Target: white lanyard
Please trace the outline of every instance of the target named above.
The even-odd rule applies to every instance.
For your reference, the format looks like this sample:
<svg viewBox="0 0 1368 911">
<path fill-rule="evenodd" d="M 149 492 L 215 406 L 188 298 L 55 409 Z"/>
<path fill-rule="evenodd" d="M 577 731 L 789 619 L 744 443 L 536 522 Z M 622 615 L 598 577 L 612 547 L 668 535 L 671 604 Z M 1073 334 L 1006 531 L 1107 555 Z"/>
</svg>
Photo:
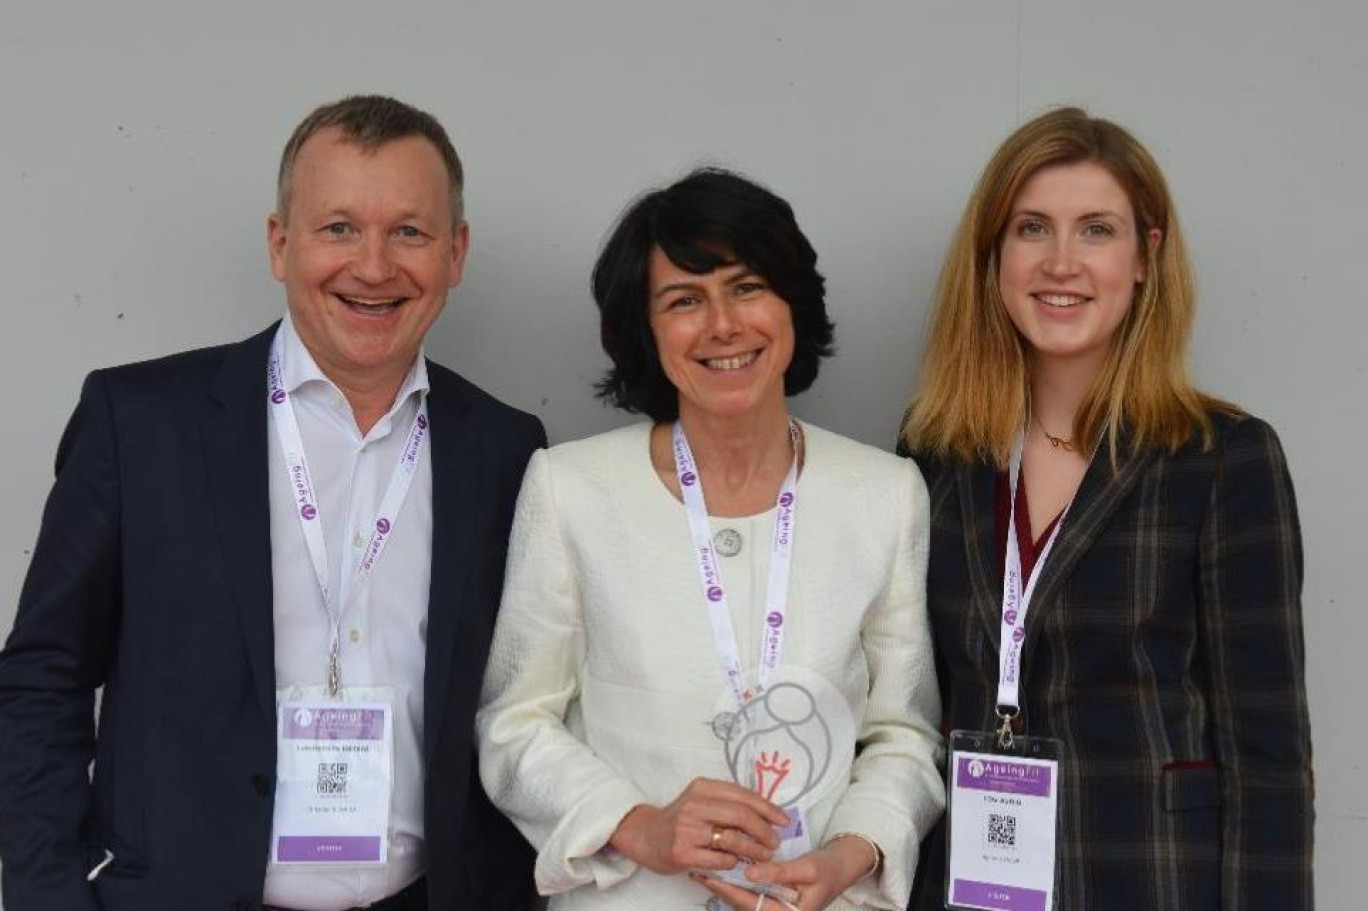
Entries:
<svg viewBox="0 0 1368 911">
<path fill-rule="evenodd" d="M 1004 720 L 1004 731 L 1010 732 L 1009 721 L 1019 713 L 1019 689 L 1026 618 L 1037 583 L 1073 501 L 1066 505 L 1039 555 L 1023 591 L 1022 568 L 1015 518 L 1016 496 L 1020 474 L 1025 431 L 1019 433 L 1012 450 L 1009 471 L 1009 492 L 1010 502 L 1004 572 L 1000 642 L 999 679 L 997 702 L 999 717 Z"/>
<path fill-rule="evenodd" d="M 280 334 L 276 335 L 268 365 L 268 404 L 282 448 L 289 482 L 297 507 L 296 511 L 321 595 L 323 611 L 329 623 L 330 637 L 327 677 L 329 694 L 335 696 L 340 686 L 339 654 L 341 621 L 346 605 L 337 605 L 328 585 L 328 562 L 319 513 L 317 495 L 307 462 L 304 444 L 292 403 L 283 383 Z M 427 438 L 428 422 L 425 398 L 421 399 L 410 431 L 371 527 L 371 536 L 355 567 L 355 583 L 348 592 L 353 595 L 368 583 L 375 567 L 389 540 L 419 464 Z"/>
<path fill-rule="evenodd" d="M 677 420 L 672 432 L 676 471 L 687 516 L 716 646 L 727 678 L 739 705 L 744 706 L 755 694 L 747 688 L 725 590 L 718 565 L 705 501 L 695 462 L 681 424 Z M 798 462 L 798 428 L 791 421 L 788 428 L 794 456 L 777 498 L 765 606 L 766 610 L 757 686 L 762 692 L 773 676 L 782 655 L 796 508 L 796 489 Z"/>
</svg>

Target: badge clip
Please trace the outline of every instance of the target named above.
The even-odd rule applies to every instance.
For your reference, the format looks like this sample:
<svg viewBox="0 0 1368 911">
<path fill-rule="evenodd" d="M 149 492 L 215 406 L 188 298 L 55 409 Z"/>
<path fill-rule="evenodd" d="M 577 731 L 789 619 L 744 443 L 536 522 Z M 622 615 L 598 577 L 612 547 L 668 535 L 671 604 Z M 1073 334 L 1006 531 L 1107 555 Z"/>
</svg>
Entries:
<svg viewBox="0 0 1368 911">
<path fill-rule="evenodd" d="M 1010 750 L 1014 743 L 1013 723 L 1019 715 L 1019 709 L 1012 707 L 1005 709 L 999 705 L 996 710 L 997 717 L 1001 720 L 1001 724 L 997 732 L 997 742 L 1000 749 Z"/>
</svg>

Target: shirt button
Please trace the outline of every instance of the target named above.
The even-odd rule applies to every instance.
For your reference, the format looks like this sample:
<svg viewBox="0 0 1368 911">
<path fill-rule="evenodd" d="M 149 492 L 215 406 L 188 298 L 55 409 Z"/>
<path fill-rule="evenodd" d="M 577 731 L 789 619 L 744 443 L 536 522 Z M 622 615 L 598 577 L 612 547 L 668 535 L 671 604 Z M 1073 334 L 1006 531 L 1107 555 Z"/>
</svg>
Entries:
<svg viewBox="0 0 1368 911">
<path fill-rule="evenodd" d="M 358 629 L 352 629 L 349 633 L 349 638 L 352 643 L 358 643 L 361 641 L 362 635 Z"/>
</svg>

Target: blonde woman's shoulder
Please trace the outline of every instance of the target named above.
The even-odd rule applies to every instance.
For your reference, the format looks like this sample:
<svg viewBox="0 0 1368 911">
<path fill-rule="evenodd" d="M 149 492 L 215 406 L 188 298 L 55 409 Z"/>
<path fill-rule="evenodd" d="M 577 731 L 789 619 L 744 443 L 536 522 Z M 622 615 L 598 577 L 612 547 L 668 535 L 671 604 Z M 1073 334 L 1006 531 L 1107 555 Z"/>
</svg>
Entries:
<svg viewBox="0 0 1368 911">
<path fill-rule="evenodd" d="M 912 460 L 807 423 L 802 423 L 809 463 L 814 469 L 835 476 L 844 483 L 887 493 L 896 489 L 924 487 L 920 473 Z"/>
</svg>

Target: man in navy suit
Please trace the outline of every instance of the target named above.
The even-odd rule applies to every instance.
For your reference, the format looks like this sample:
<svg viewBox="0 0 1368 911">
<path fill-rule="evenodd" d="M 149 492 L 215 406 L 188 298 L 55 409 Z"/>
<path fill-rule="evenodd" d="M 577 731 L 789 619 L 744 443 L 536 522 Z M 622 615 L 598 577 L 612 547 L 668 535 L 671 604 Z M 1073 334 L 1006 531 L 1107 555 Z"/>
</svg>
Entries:
<svg viewBox="0 0 1368 911">
<path fill-rule="evenodd" d="M 6 911 L 132 911 L 522 908 L 530 902 L 530 848 L 490 806 L 473 770 L 472 721 L 501 586 L 511 513 L 527 459 L 546 439 L 537 419 L 507 407 L 422 355 L 422 340 L 461 277 L 468 243 L 459 158 L 435 118 L 392 99 L 366 95 L 321 107 L 301 123 L 285 148 L 268 241 L 272 271 L 286 288 L 285 320 L 245 342 L 92 373 L 58 449 L 56 475 L 11 635 L 0 658 L 0 854 Z M 93 700 L 103 690 L 97 732 Z"/>
</svg>

